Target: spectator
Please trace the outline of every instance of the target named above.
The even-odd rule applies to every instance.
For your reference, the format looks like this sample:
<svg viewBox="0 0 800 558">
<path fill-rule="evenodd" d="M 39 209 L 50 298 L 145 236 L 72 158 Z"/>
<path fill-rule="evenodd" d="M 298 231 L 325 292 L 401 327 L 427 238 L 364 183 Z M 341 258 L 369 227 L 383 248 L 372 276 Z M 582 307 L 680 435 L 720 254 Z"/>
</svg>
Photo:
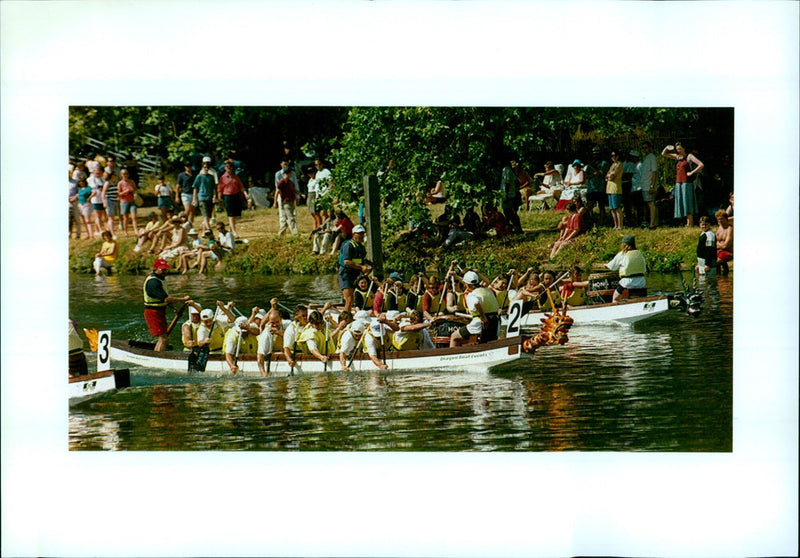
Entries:
<svg viewBox="0 0 800 558">
<path fill-rule="evenodd" d="M 562 231 L 558 240 L 553 244 L 550 256 L 550 259 L 554 258 L 559 251 L 577 237 L 584 232 L 586 228 L 584 224 L 582 215 L 578 213 L 577 207 L 575 203 L 571 201 L 567 204 L 567 209 L 569 216 L 565 227 Z"/>
<path fill-rule="evenodd" d="M 605 222 L 605 208 L 608 200 L 606 192 L 606 184 L 605 177 L 609 168 L 609 163 L 600 158 L 601 149 L 596 146 L 592 150 L 592 160 L 585 170 L 585 174 L 587 178 L 587 188 L 586 192 L 587 206 L 587 213 L 593 215 L 595 206 L 597 206 L 599 215 L 597 223 L 602 226 Z"/>
<path fill-rule="evenodd" d="M 120 176 L 113 170 L 103 172 L 104 181 L 103 192 L 103 201 L 107 216 L 107 228 L 115 238 L 114 217 L 117 217 L 118 224 L 118 228 L 121 228 L 121 220 L 120 205 L 118 195 L 118 187 Z"/>
<path fill-rule="evenodd" d="M 648 140 L 642 143 L 642 150 L 643 158 L 640 172 L 641 192 L 643 204 L 646 204 L 649 215 L 649 228 L 653 229 L 657 227 L 659 222 L 656 201 L 657 167 L 656 157 L 652 150 L 652 145 Z"/>
<path fill-rule="evenodd" d="M 728 275 L 729 271 L 728 262 L 733 259 L 733 227 L 728 218 L 725 210 L 719 210 L 714 214 L 719 224 L 716 234 L 717 260 L 717 272 L 724 276 Z"/>
<path fill-rule="evenodd" d="M 211 220 L 214 214 L 214 210 L 217 199 L 217 193 L 216 186 L 217 182 L 216 175 L 212 170 L 210 164 L 210 158 L 206 157 L 203 161 L 201 170 L 192 183 L 192 199 L 189 204 L 194 206 L 195 202 L 199 207 L 204 220 L 203 230 L 210 230 L 212 225 Z M 181 198 L 185 203 L 187 195 L 182 193 Z"/>
<path fill-rule="evenodd" d="M 662 156 L 676 159 L 676 183 L 673 191 L 674 201 L 674 219 L 686 218 L 686 227 L 692 227 L 694 214 L 698 212 L 698 208 L 694 182 L 696 176 L 704 167 L 703 163 L 692 154 L 688 153 L 679 141 L 673 145 L 667 145 L 662 151 Z"/>
<path fill-rule="evenodd" d="M 234 163 L 230 161 L 226 161 L 225 166 L 225 172 L 220 178 L 216 193 L 222 198 L 228 217 L 231 232 L 235 238 L 239 236 L 236 230 L 236 220 L 241 217 L 243 202 L 249 201 L 249 197 L 246 192 L 243 184 L 234 171 Z"/>
<path fill-rule="evenodd" d="M 331 240 L 335 233 L 332 230 L 333 226 L 330 217 L 325 220 L 309 234 L 309 238 L 312 239 L 312 253 L 317 254 L 325 254 L 333 241 Z"/>
<path fill-rule="evenodd" d="M 114 262 L 116 261 L 118 254 L 118 247 L 110 232 L 104 230 L 102 233 L 103 242 L 100 250 L 95 255 L 93 267 L 97 276 L 102 275 L 102 269 L 106 269 L 110 271 Z"/>
<path fill-rule="evenodd" d="M 733 224 L 734 214 L 734 194 L 732 191 L 729 196 L 729 204 L 725 210 L 728 220 L 731 225 Z"/>
<path fill-rule="evenodd" d="M 120 204 L 122 224 L 123 230 L 127 237 L 128 231 L 128 220 L 130 219 L 132 222 L 134 234 L 138 236 L 138 226 L 136 216 L 136 211 L 137 207 L 134 200 L 137 188 L 136 184 L 129 177 L 129 169 L 123 168 L 120 172 L 121 178 L 118 184 L 118 192 Z"/>
<path fill-rule="evenodd" d="M 105 229 L 106 216 L 105 207 L 103 201 L 102 193 L 105 182 L 102 169 L 98 167 L 92 176 L 87 179 L 87 183 L 91 190 L 91 194 L 90 201 L 92 205 L 93 213 L 95 219 L 94 223 L 97 229 L 93 232 L 95 236 L 100 235 L 100 232 Z"/>
<path fill-rule="evenodd" d="M 611 154 L 612 163 L 606 175 L 606 193 L 608 197 L 609 208 L 612 216 L 614 230 L 621 230 L 622 226 L 622 193 L 623 195 L 622 184 L 623 166 L 619 156 L 615 150 Z"/>
<path fill-rule="evenodd" d="M 192 165 L 188 162 L 184 164 L 184 171 L 177 176 L 177 184 L 175 192 L 175 204 L 179 207 L 182 205 L 189 221 L 192 223 L 195 215 L 195 206 L 197 201 L 196 188 L 196 179 L 193 175 Z"/>
<path fill-rule="evenodd" d="M 515 159 L 510 161 L 511 168 L 518 180 L 518 187 L 521 198 L 521 205 L 525 206 L 526 210 L 529 210 L 529 197 L 534 194 L 533 180 L 527 171 Z"/>
<path fill-rule="evenodd" d="M 341 245 L 352 237 L 354 225 L 347 215 L 341 210 L 336 210 L 336 220 L 332 229 L 332 231 L 335 235 L 331 251 L 331 255 L 335 254 Z"/>
<path fill-rule="evenodd" d="M 328 199 L 328 195 L 332 186 L 332 182 L 333 178 L 330 170 L 326 168 L 324 160 L 320 158 L 316 158 L 314 164 L 317 171 L 315 178 L 317 186 L 317 204 L 322 218 L 326 218 L 330 215 L 331 204 Z"/>
<path fill-rule="evenodd" d="M 154 231 L 160 227 L 163 223 L 155 212 L 151 211 L 148 216 L 148 221 L 144 228 L 140 229 L 137 235 L 138 238 L 136 247 L 134 248 L 134 252 L 140 252 L 143 248 L 144 244 L 147 240 L 151 240 L 151 248 L 153 239 Z"/>
<path fill-rule="evenodd" d="M 502 193 L 501 207 L 505 216 L 511 227 L 513 233 L 521 234 L 523 231 L 518 214 L 518 210 L 522 203 L 521 193 L 517 185 L 518 181 L 510 165 L 510 160 L 508 164 L 502 168 L 501 175 L 501 180 L 500 189 Z"/>
<path fill-rule="evenodd" d="M 561 194 L 562 182 L 562 177 L 560 172 L 555 167 L 553 161 L 547 161 L 544 166 L 545 170 L 544 172 L 537 173 L 532 177 L 541 179 L 541 188 L 535 193 L 538 195 L 547 195 L 551 196 L 555 199 L 559 199 Z"/>
<path fill-rule="evenodd" d="M 716 236 L 710 227 L 710 219 L 706 216 L 701 216 L 699 220 L 699 226 L 702 231 L 699 238 L 696 251 L 697 259 L 696 271 L 702 276 L 716 267 L 717 247 Z"/>
<path fill-rule="evenodd" d="M 435 186 L 427 191 L 425 202 L 427 204 L 436 204 L 445 203 L 447 199 L 444 183 L 440 177 L 436 182 Z"/>
<path fill-rule="evenodd" d="M 279 209 L 279 225 L 278 236 L 281 236 L 288 228 L 293 236 L 298 234 L 295 214 L 296 208 L 296 202 L 300 195 L 296 185 L 293 179 L 293 172 L 291 168 L 287 167 L 283 169 L 283 175 L 276 187 L 275 202 Z"/>
<path fill-rule="evenodd" d="M 225 223 L 218 223 L 216 226 L 219 235 L 218 240 L 221 253 L 223 256 L 227 254 L 233 253 L 235 246 L 235 239 L 231 231 L 226 231 Z"/>
<path fill-rule="evenodd" d="M 154 189 L 157 197 L 157 206 L 161 212 L 162 219 L 166 219 L 166 214 L 167 210 L 174 209 L 172 201 L 173 191 L 170 185 L 165 182 L 165 178 L 162 174 L 158 176 L 158 181 Z M 193 206 L 191 212 L 186 212 L 188 221 L 191 222 L 193 215 L 194 209 Z"/>
<path fill-rule="evenodd" d="M 183 219 L 180 217 L 174 217 L 170 220 L 171 228 L 171 242 L 159 253 L 159 258 L 166 260 L 168 263 L 178 257 L 180 253 L 189 249 L 188 238 L 187 231 L 182 227 Z"/>
<path fill-rule="evenodd" d="M 75 238 L 80 240 L 81 232 L 81 225 L 82 219 L 80 211 L 79 196 L 79 191 L 82 186 L 85 185 L 85 179 L 78 181 L 69 181 L 68 197 L 69 205 L 69 235 L 72 236 L 73 226 L 75 233 Z"/>
<path fill-rule="evenodd" d="M 555 208 L 557 210 L 563 210 L 576 194 L 580 195 L 581 188 L 585 187 L 585 173 L 580 159 L 575 159 L 568 169 L 566 176 L 563 183 L 564 189 Z"/>
<path fill-rule="evenodd" d="M 308 210 L 312 217 L 314 230 L 320 228 L 324 221 L 330 223 L 330 219 L 323 219 L 320 214 L 315 205 L 318 191 L 316 177 L 317 169 L 311 166 L 307 171 L 308 180 L 307 183 L 307 200 Z"/>
</svg>

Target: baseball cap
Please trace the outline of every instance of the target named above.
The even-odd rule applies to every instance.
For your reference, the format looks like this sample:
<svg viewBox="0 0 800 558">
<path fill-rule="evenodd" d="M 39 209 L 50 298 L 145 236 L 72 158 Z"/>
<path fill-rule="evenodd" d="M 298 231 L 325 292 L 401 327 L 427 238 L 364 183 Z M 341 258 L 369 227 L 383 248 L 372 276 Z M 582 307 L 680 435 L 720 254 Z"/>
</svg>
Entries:
<svg viewBox="0 0 800 558">
<path fill-rule="evenodd" d="M 189 315 L 198 314 L 199 312 L 196 307 L 189 305 Z"/>
<path fill-rule="evenodd" d="M 363 332 L 365 328 L 365 322 L 360 320 L 355 320 L 350 326 L 351 331 L 358 333 L 363 333 Z"/>
<path fill-rule="evenodd" d="M 368 311 L 364 310 L 359 310 L 359 311 L 355 313 L 354 318 L 356 321 L 363 321 L 365 322 L 370 320 L 370 315 Z"/>
<path fill-rule="evenodd" d="M 200 314 L 201 319 L 204 320 L 213 318 L 213 311 L 210 309 L 204 309 Z"/>
<path fill-rule="evenodd" d="M 394 320 L 399 316 L 400 312 L 396 310 L 391 310 L 386 312 L 386 318 L 390 320 Z"/>
<path fill-rule="evenodd" d="M 257 313 L 257 316 L 260 318 L 264 318 L 262 317 L 266 316 L 267 312 L 265 309 L 261 308 L 260 308 Z"/>
<path fill-rule="evenodd" d="M 245 316 L 240 316 L 236 318 L 235 322 L 235 326 L 240 327 L 247 324 L 248 320 Z"/>
<path fill-rule="evenodd" d="M 398 281 L 402 283 L 403 279 L 402 275 L 398 272 L 392 272 L 388 277 L 394 281 Z"/>
<path fill-rule="evenodd" d="M 625 235 L 622 239 L 621 243 L 631 246 L 635 245 L 635 237 L 631 235 Z"/>
<path fill-rule="evenodd" d="M 353 233 L 364 233 L 367 231 L 366 230 L 363 226 L 359 224 L 360 225 L 356 225 L 352 230 Z"/>
<path fill-rule="evenodd" d="M 202 160 L 204 162 L 210 162 L 213 160 L 208 156 L 204 156 Z"/>
<path fill-rule="evenodd" d="M 576 165 L 582 165 L 581 161 L 579 159 L 575 159 L 572 164 L 573 166 Z"/>
<path fill-rule="evenodd" d="M 379 337 L 383 335 L 385 336 L 387 332 L 387 328 L 381 323 L 377 321 L 373 321 L 370 325 L 371 332 L 374 336 Z"/>
<path fill-rule="evenodd" d="M 464 275 L 463 280 L 466 284 L 473 285 L 477 285 L 480 281 L 479 276 L 474 271 L 469 271 Z"/>
<path fill-rule="evenodd" d="M 153 269 L 160 269 L 165 270 L 170 269 L 170 265 L 169 264 L 166 260 L 162 258 L 157 258 L 159 259 L 156 259 L 153 265 Z"/>
<path fill-rule="evenodd" d="M 638 157 L 640 156 L 640 152 L 638 150 L 634 149 L 629 152 L 629 154 L 632 156 Z"/>
</svg>

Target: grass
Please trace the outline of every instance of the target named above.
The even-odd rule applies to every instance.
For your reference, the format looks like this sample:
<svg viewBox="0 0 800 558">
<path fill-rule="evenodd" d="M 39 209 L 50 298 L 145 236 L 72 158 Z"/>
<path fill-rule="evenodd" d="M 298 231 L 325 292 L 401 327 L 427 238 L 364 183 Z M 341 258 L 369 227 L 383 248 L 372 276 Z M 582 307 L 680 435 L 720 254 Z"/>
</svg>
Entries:
<svg viewBox="0 0 800 558">
<path fill-rule="evenodd" d="M 699 228 L 663 227 L 654 230 L 630 228 L 619 231 L 603 228 L 587 232 L 562 249 L 551 262 L 548 258 L 551 245 L 558 237 L 557 226 L 564 213 L 552 211 L 520 213 L 524 234 L 501 239 L 491 238 L 480 241 L 469 241 L 446 251 L 427 238 L 411 244 L 392 246 L 391 239 L 384 239 L 384 268 L 404 272 L 444 270 L 454 258 L 489 275 L 506 271 L 511 267 L 521 270 L 531 267 L 537 270 L 550 269 L 564 269 L 576 264 L 587 270 L 601 265 L 611 259 L 618 250 L 621 238 L 626 234 L 634 235 L 651 271 L 669 273 L 685 269 L 694 264 Z M 309 235 L 313 222 L 305 206 L 297 209 L 299 236 L 277 236 L 279 222 L 277 209 L 261 209 L 246 211 L 236 225 L 240 238 L 249 240 L 247 244 L 238 244 L 236 252 L 224 260 L 224 268 L 217 273 L 244 275 L 249 274 L 320 274 L 337 272 L 337 256 L 317 256 L 312 253 Z M 154 255 L 134 252 L 135 238 L 131 230 L 128 237 L 118 231 L 119 257 L 114 266 L 116 273 L 144 273 L 151 269 Z M 92 262 L 102 240 L 71 239 L 69 245 L 69 267 L 73 273 L 93 273 Z M 156 210 L 152 204 L 138 209 L 139 225 L 143 227 L 149 211 Z M 202 222 L 196 217 L 195 223 L 198 227 Z M 441 212 L 440 205 L 433 210 Z M 220 216 L 227 223 L 224 213 Z"/>
</svg>

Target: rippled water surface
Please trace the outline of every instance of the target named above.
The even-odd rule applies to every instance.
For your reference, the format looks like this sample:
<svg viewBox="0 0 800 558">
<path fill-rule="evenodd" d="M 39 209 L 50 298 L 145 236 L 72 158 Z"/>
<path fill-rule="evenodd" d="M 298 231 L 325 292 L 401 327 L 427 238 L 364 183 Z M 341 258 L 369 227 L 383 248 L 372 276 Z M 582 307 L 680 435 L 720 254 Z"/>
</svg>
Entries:
<svg viewBox="0 0 800 558">
<path fill-rule="evenodd" d="M 732 278 L 708 277 L 700 285 L 705 297 L 705 309 L 698 319 L 673 311 L 631 327 L 608 325 L 573 327 L 567 346 L 540 348 L 533 359 L 484 372 L 376 372 L 261 379 L 226 378 L 198 380 L 120 363 L 116 367 L 131 367 L 132 386 L 71 407 L 69 419 L 70 449 L 169 450 L 246 450 L 577 451 L 732 451 Z M 83 327 L 111 329 L 114 337 L 149 340 L 141 309 L 141 277 L 102 277 L 70 276 L 70 314 Z M 335 277 L 206 278 L 169 276 L 170 293 L 188 293 L 208 307 L 215 300 L 236 300 L 244 312 L 276 295 L 289 306 L 303 301 L 321 302 L 338 297 Z M 649 276 L 650 290 L 680 290 L 680 280 L 677 276 Z"/>
</svg>

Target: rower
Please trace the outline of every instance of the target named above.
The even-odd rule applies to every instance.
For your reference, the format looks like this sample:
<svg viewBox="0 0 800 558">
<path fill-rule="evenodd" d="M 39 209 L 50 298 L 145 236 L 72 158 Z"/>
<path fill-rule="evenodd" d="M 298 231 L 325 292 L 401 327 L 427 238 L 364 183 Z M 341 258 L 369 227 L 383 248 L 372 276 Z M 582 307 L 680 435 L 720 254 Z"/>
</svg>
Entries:
<svg viewBox="0 0 800 558">
<path fill-rule="evenodd" d="M 547 290 L 551 290 L 551 296 L 553 304 L 557 307 L 561 305 L 561 299 L 558 290 L 554 290 L 553 288 L 556 281 L 555 275 L 550 271 L 546 271 L 541 275 L 543 290 L 539 296 L 538 301 L 539 309 L 544 311 L 548 310 L 552 310 L 550 302 L 550 299 L 547 294 Z"/>
<path fill-rule="evenodd" d="M 622 299 L 629 299 L 631 294 L 642 296 L 646 296 L 646 282 L 645 275 L 647 271 L 645 259 L 641 252 L 636 249 L 635 237 L 631 235 L 625 235 L 621 242 L 621 249 L 611 261 L 605 266 L 610 270 L 619 270 L 620 280 L 612 298 L 612 302 L 617 302 Z"/>
<path fill-rule="evenodd" d="M 432 348 L 434 347 L 429 335 L 426 336 L 427 330 L 432 324 L 424 321 L 421 312 L 414 310 L 408 317 L 401 320 L 398 329 L 392 336 L 392 346 L 396 351 L 417 350 L 421 348 Z M 388 312 L 387 318 L 391 317 Z M 427 343 L 425 338 L 427 336 Z"/>
<path fill-rule="evenodd" d="M 366 327 L 366 322 L 359 320 L 355 320 L 344 329 L 337 347 L 337 351 L 339 354 L 339 360 L 341 365 L 342 371 L 349 371 L 348 362 L 352 360 L 354 353 L 358 348 L 363 339 L 363 335 Z"/>
<path fill-rule="evenodd" d="M 385 355 L 385 351 L 387 347 L 391 346 L 391 331 L 397 327 L 387 320 L 384 314 L 376 318 L 374 318 L 364 335 L 364 346 L 367 350 L 368 355 L 373 364 L 381 370 L 385 370 L 389 367 L 381 360 L 380 355 Z"/>
<path fill-rule="evenodd" d="M 569 308 L 586 304 L 586 291 L 590 282 L 582 280 L 582 272 L 581 268 L 577 266 L 572 266 L 569 271 L 570 275 L 570 280 L 566 282 L 561 286 L 560 291 L 561 298 L 566 301 L 568 309 Z"/>
<path fill-rule="evenodd" d="M 146 278 L 143 284 L 144 316 L 150 332 L 152 336 L 157 338 L 154 351 L 160 352 L 165 350 L 168 340 L 168 328 L 166 318 L 166 305 L 177 302 L 186 302 L 190 301 L 190 296 L 174 297 L 168 295 L 165 281 L 166 271 L 171 268 L 164 258 L 157 258 L 153 265 L 153 270 Z"/>
<path fill-rule="evenodd" d="M 262 331 L 258 336 L 257 362 L 261 376 L 266 378 L 267 374 L 267 369 L 265 365 L 266 360 L 271 358 L 273 351 L 283 351 L 283 337 L 284 333 L 283 322 L 277 308 L 277 299 L 273 298 L 271 301 L 271 309 L 266 313 L 261 322 Z"/>
<path fill-rule="evenodd" d="M 225 333 L 226 328 L 214 319 L 214 311 L 210 309 L 205 309 L 200 312 L 200 324 L 197 330 L 197 346 L 201 347 L 205 345 L 209 345 L 209 352 L 215 353 L 220 352 L 223 346 Z"/>
<path fill-rule="evenodd" d="M 455 347 L 479 340 L 483 343 L 497 339 L 497 331 L 499 326 L 498 305 L 497 299 L 491 290 L 485 287 L 480 287 L 480 277 L 473 271 L 468 271 L 464 276 L 463 280 L 466 286 L 465 300 L 467 309 L 473 318 L 469 323 L 453 332 L 450 339 L 450 347 Z"/>
<path fill-rule="evenodd" d="M 408 288 L 403 282 L 403 278 L 401 274 L 397 272 L 392 272 L 388 278 L 393 282 L 386 294 L 385 301 L 385 307 L 387 311 L 395 310 L 401 312 L 407 312 L 411 311 L 412 302 Z"/>
<path fill-rule="evenodd" d="M 296 308 L 292 322 L 284 329 L 283 344 L 283 349 L 284 357 L 292 370 L 296 365 L 295 358 L 297 348 L 297 340 L 301 330 L 308 324 L 308 308 L 304 305 L 300 305 Z"/>
<path fill-rule="evenodd" d="M 184 322 L 181 327 L 181 332 L 182 340 L 185 352 L 189 352 L 193 347 L 198 346 L 198 330 L 201 325 L 201 307 L 195 302 L 191 300 L 188 301 L 189 311 L 189 319 Z"/>
<path fill-rule="evenodd" d="M 308 323 L 300 333 L 297 339 L 297 348 L 305 354 L 310 354 L 325 364 L 330 358 L 328 352 L 331 344 L 326 334 L 325 327 L 325 322 L 320 312 L 313 311 L 309 314 Z"/>
<path fill-rule="evenodd" d="M 441 283 L 438 277 L 434 275 L 429 278 L 427 284 L 422 300 L 421 310 L 425 319 L 431 321 L 440 309 L 440 303 L 442 287 Z"/>
<path fill-rule="evenodd" d="M 247 317 L 243 316 L 239 316 L 235 321 L 234 326 L 225 334 L 224 347 L 226 361 L 232 373 L 234 375 L 241 369 L 238 365 L 238 357 L 241 355 L 256 355 L 258 346 L 257 336 L 253 335 L 251 332 Z"/>
<path fill-rule="evenodd" d="M 357 280 L 353 296 L 353 306 L 360 309 L 367 310 L 371 310 L 375 297 L 376 287 L 373 280 L 365 275 L 361 275 Z"/>
<path fill-rule="evenodd" d="M 69 377 L 88 375 L 88 366 L 86 357 L 83 348 L 83 342 L 77 330 L 77 325 L 73 319 L 69 317 L 69 328 L 68 363 Z"/>
</svg>

